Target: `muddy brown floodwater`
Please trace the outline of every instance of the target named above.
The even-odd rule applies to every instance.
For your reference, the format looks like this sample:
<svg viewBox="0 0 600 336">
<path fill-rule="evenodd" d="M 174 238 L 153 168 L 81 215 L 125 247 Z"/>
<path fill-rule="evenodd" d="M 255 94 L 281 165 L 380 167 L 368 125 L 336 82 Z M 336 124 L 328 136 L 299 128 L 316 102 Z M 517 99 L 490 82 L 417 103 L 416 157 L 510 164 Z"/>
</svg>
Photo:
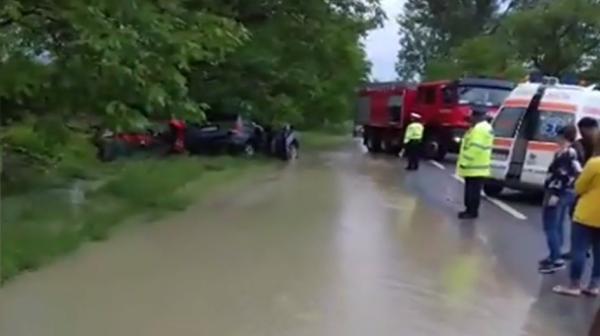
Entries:
<svg viewBox="0 0 600 336">
<path fill-rule="evenodd" d="M 295 164 L 207 203 L 196 204 L 184 212 L 153 224 L 126 226 L 106 242 L 88 245 L 74 255 L 34 273 L 23 275 L 0 290 L 0 336 L 196 336 L 200 335 L 253 336 L 407 335 L 414 336 L 561 336 L 584 335 L 595 307 L 593 303 L 555 297 L 550 294 L 541 279 L 527 267 L 517 265 L 498 250 L 529 250 L 520 240 L 511 238 L 533 236 L 534 230 L 508 233 L 511 219 L 495 209 L 489 209 L 490 215 L 473 224 L 460 223 L 454 219 L 454 209 L 434 200 L 442 193 L 458 199 L 456 181 L 436 175 L 425 167 L 416 175 L 405 176 L 397 160 L 367 157 L 355 147 L 333 153 L 307 156 Z M 515 223 L 514 228 L 525 227 L 524 223 Z M 534 261 L 543 250 L 530 257 Z"/>
</svg>

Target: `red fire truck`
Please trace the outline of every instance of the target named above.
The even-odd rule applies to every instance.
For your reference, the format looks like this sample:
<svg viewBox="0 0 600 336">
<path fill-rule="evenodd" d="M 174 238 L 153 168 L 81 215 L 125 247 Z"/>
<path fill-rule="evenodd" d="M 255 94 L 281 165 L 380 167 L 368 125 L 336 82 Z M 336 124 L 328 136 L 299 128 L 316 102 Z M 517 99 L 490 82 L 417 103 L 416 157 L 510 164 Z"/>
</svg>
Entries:
<svg viewBox="0 0 600 336">
<path fill-rule="evenodd" d="M 367 84 L 359 90 L 358 115 L 357 122 L 363 126 L 363 133 L 364 143 L 371 152 L 384 152 L 397 154 L 402 146 L 403 135 L 410 113 L 419 113 L 425 126 L 424 145 L 424 152 L 426 157 L 442 160 L 448 152 L 457 152 L 463 136 L 469 126 L 468 121 L 472 108 L 476 106 L 488 109 L 491 117 L 495 114 L 502 103 L 515 86 L 514 83 L 502 80 L 483 78 L 465 78 L 458 80 L 450 80 L 422 83 L 414 87 L 399 82 Z"/>
<path fill-rule="evenodd" d="M 383 83 L 370 83 L 363 86 L 359 91 L 357 118 L 355 122 L 363 127 L 363 140 L 369 151 L 374 153 L 376 152 L 397 153 L 402 149 L 402 137 L 411 111 L 414 107 L 416 98 L 416 90 L 408 85 L 398 82 L 387 82 Z"/>
</svg>

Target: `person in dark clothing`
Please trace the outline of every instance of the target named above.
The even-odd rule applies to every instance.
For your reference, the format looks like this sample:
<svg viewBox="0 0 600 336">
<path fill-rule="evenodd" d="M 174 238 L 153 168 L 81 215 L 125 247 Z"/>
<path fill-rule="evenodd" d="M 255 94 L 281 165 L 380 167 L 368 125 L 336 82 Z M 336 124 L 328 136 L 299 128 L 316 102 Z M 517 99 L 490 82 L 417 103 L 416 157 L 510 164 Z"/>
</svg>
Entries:
<svg viewBox="0 0 600 336">
<path fill-rule="evenodd" d="M 596 134 L 600 133 L 599 125 L 598 121 L 590 117 L 581 118 L 577 124 L 581 138 L 573 143 L 572 147 L 574 148 L 577 154 L 577 157 L 582 167 L 586 164 L 589 159 L 593 156 L 594 150 L 594 145 Z M 570 208 L 570 216 L 573 217 L 575 206 Z M 569 253 L 565 253 L 565 257 L 569 258 Z M 575 205 L 577 201 L 576 199 L 574 205 Z"/>
<path fill-rule="evenodd" d="M 574 188 L 575 181 L 583 169 L 578 160 L 576 150 L 572 147 L 577 135 L 577 128 L 573 125 L 569 125 L 560 130 L 558 134 L 560 147 L 556 153 L 552 162 L 549 167 L 544 186 L 545 191 L 542 215 L 543 225 L 549 252 L 549 256 L 541 261 L 539 265 L 539 272 L 546 274 L 553 273 L 557 270 L 565 267 L 565 263 L 561 255 L 561 250 L 564 240 L 564 222 L 574 202 L 575 195 Z"/>
<path fill-rule="evenodd" d="M 599 125 L 598 121 L 590 117 L 585 117 L 580 119 L 577 125 L 581 135 L 580 139 L 574 142 L 573 147 L 577 152 L 578 158 L 582 166 L 591 158 L 594 152 L 594 143 L 595 137 L 600 131 Z"/>
<path fill-rule="evenodd" d="M 600 309 L 598 309 L 595 316 L 594 320 L 589 333 L 588 336 L 600 336 Z"/>
</svg>

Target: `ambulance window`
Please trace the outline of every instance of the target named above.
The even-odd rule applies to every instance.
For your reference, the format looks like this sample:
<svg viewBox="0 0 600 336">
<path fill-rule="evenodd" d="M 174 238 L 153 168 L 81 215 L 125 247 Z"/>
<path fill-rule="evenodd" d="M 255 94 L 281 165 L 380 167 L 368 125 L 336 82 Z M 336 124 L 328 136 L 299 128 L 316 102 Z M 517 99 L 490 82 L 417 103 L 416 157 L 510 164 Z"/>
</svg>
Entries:
<svg viewBox="0 0 600 336">
<path fill-rule="evenodd" d="M 503 108 L 498 114 L 495 119 L 493 123 L 493 127 L 495 136 L 499 137 L 503 137 L 510 138 L 515 136 L 516 130 L 519 123 L 525 112 L 525 108 Z"/>
<path fill-rule="evenodd" d="M 536 131 L 534 135 L 532 140 L 538 141 L 549 142 L 557 142 L 557 134 L 560 129 L 575 122 L 575 114 L 571 113 L 551 111 L 541 111 L 540 115 L 540 119 L 537 126 Z"/>
</svg>

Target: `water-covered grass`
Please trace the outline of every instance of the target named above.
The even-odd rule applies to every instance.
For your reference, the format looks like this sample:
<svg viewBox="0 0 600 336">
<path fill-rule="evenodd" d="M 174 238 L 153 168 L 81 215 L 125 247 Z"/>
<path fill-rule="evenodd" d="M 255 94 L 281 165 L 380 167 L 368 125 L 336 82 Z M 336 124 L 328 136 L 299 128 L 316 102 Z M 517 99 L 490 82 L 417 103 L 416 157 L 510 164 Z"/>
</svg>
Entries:
<svg viewBox="0 0 600 336">
<path fill-rule="evenodd" d="M 76 250 L 83 242 L 102 240 L 108 237 L 112 228 L 132 217 L 143 214 L 148 219 L 165 212 L 183 210 L 192 200 L 206 195 L 220 184 L 249 175 L 259 170 L 265 169 L 271 165 L 262 160 L 247 160 L 228 157 L 212 158 L 197 158 L 150 159 L 117 163 L 104 170 L 97 180 L 76 180 L 58 187 L 37 189 L 27 193 L 9 196 L 2 199 L 0 243 L 0 281 L 5 281 L 24 271 L 34 270 L 60 256 Z M 192 193 L 181 191 L 192 181 L 194 186 Z"/>
<path fill-rule="evenodd" d="M 301 150 L 307 149 L 308 150 L 325 150 L 334 149 L 343 145 L 351 141 L 351 137 L 350 133 L 343 133 L 323 131 L 304 131 L 299 134 Z"/>
</svg>

